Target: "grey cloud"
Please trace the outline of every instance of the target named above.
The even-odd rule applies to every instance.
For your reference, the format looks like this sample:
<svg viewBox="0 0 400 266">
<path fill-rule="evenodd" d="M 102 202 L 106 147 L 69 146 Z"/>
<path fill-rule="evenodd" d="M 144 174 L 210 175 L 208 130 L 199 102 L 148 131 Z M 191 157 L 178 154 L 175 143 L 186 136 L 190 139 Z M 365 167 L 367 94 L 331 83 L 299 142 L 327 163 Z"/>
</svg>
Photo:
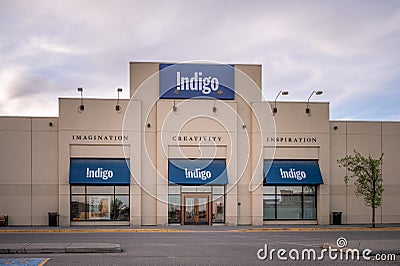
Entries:
<svg viewBox="0 0 400 266">
<path fill-rule="evenodd" d="M 353 104 L 356 95 L 362 93 L 366 102 L 399 75 L 400 63 L 400 5 L 399 1 L 246 1 L 115 1 L 111 3 L 99 1 L 66 1 L 59 5 L 50 0 L 30 2 L 5 1 L 0 13 L 0 25 L 8 25 L 0 30 L 0 73 L 4 73 L 11 65 L 27 70 L 9 85 L 14 91 L 6 97 L 30 101 L 28 95 L 43 94 L 38 88 L 47 88 L 48 92 L 55 97 L 59 94 L 76 96 L 76 85 L 86 86 L 85 94 L 89 96 L 114 97 L 116 87 L 128 87 L 128 61 L 171 61 L 208 60 L 232 63 L 238 62 L 263 64 L 265 97 L 271 100 L 282 87 L 293 91 L 285 100 L 305 100 L 311 88 L 321 88 L 326 92 L 319 99 L 332 101 L 332 115 L 335 119 L 344 115 L 335 110 L 342 110 Z M 397 115 L 394 111 L 388 109 L 386 116 Z M 366 118 L 372 114 L 359 113 Z"/>
</svg>

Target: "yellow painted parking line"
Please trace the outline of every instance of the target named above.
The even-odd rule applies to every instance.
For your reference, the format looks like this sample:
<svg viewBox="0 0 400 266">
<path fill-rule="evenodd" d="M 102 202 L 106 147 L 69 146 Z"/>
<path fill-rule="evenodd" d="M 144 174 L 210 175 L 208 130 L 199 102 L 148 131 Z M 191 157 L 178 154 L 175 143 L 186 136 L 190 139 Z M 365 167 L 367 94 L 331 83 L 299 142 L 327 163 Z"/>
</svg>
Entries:
<svg viewBox="0 0 400 266">
<path fill-rule="evenodd" d="M 41 266 L 45 265 L 50 258 L 46 258 L 37 266 Z"/>
<path fill-rule="evenodd" d="M 0 230 L 0 233 L 98 233 L 105 232 L 103 233 L 116 232 L 130 232 L 135 233 L 135 232 L 139 233 L 144 232 L 191 232 L 191 230 L 166 229 L 159 229 L 153 228 L 155 229 L 16 229 Z"/>
<path fill-rule="evenodd" d="M 307 232 L 312 231 L 400 231 L 400 227 L 375 228 L 365 227 L 336 227 L 334 228 L 265 228 L 243 229 L 231 230 L 231 232 L 277 232 L 294 231 L 299 232 L 303 231 Z"/>
<path fill-rule="evenodd" d="M 5 230 L 5 229 L 0 230 L 0 233 L 119 233 L 117 232 L 126 233 L 180 233 L 189 232 L 194 233 L 219 232 L 217 233 L 226 232 L 236 232 L 240 233 L 253 232 L 291 232 L 330 231 L 400 231 L 400 227 L 370 228 L 372 227 L 345 227 L 323 228 L 316 227 L 306 228 L 298 227 L 300 228 L 249 228 L 245 229 L 209 230 L 196 230 L 176 229 L 154 228 L 115 228 L 111 229 L 102 228 L 96 229 L 92 228 L 88 229 L 9 229 Z"/>
</svg>

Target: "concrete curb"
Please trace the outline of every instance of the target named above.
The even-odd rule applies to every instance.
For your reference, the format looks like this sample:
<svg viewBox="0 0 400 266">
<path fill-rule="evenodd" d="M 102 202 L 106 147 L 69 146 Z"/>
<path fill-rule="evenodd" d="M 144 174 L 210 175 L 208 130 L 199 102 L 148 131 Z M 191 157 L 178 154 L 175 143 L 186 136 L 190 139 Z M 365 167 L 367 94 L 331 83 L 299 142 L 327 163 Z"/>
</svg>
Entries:
<svg viewBox="0 0 400 266">
<path fill-rule="evenodd" d="M 1 229 L 0 233 L 120 233 L 175 233 L 194 232 L 192 233 L 215 232 L 284 232 L 291 231 L 300 232 L 319 231 L 323 232 L 334 231 L 400 231 L 400 227 L 371 228 L 369 227 L 333 227 L 329 228 L 323 227 L 300 227 L 260 228 L 239 228 L 235 229 L 219 227 L 218 229 L 213 228 L 209 229 L 200 228 L 198 229 L 194 228 L 189 229 L 151 228 L 92 228 L 72 229 L 66 228 L 50 229 L 46 228 L 42 229 L 31 229 L 27 228 L 23 229 Z"/>
<path fill-rule="evenodd" d="M 296 231 L 298 232 L 303 231 L 307 232 L 308 231 L 400 231 L 400 227 L 377 228 L 359 227 L 341 227 L 327 228 L 323 228 L 315 227 L 309 228 L 305 227 L 307 228 L 253 228 L 247 229 L 229 230 L 232 232 L 264 232 L 285 231 Z"/>
<path fill-rule="evenodd" d="M 150 232 L 188 232 L 192 230 L 187 230 L 165 229 L 160 229 L 154 228 L 156 229 L 10 229 L 0 230 L 0 233 L 98 233 L 105 232 L 103 233 L 118 232 L 129 232 L 133 233 Z"/>
<path fill-rule="evenodd" d="M 32 254 L 65 253 L 116 253 L 123 252 L 119 244 L 109 243 L 0 243 L 0 254 Z"/>
</svg>

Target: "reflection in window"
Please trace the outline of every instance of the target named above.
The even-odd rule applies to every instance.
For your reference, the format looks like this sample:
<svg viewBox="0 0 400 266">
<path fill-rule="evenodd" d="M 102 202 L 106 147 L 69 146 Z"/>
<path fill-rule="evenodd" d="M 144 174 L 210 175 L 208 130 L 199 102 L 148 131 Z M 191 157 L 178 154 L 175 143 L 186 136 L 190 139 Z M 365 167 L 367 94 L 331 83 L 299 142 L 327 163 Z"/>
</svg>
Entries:
<svg viewBox="0 0 400 266">
<path fill-rule="evenodd" d="M 86 193 L 89 194 L 113 194 L 114 192 L 114 186 L 86 186 Z"/>
<path fill-rule="evenodd" d="M 115 199 L 112 203 L 113 208 L 112 206 L 111 219 L 114 220 L 119 220 L 124 221 L 129 220 L 130 211 L 129 204 L 129 195 L 115 195 Z"/>
<path fill-rule="evenodd" d="M 169 185 L 168 192 L 168 223 L 182 223 L 182 215 L 187 215 L 185 219 L 186 223 L 189 216 L 193 215 L 191 213 L 195 209 L 190 209 L 193 204 L 189 205 L 185 208 L 186 213 L 182 214 L 182 205 L 185 204 L 182 200 L 183 194 L 188 193 L 198 193 L 198 195 L 205 194 L 211 194 L 211 198 L 208 198 L 213 201 L 208 204 L 202 204 L 199 202 L 197 207 L 200 214 L 201 208 L 206 207 L 206 209 L 211 208 L 208 213 L 212 214 L 212 223 L 225 223 L 225 186 L 221 185 L 209 186 L 189 186 Z M 205 212 L 198 216 L 201 218 L 200 216 L 205 214 Z"/>
<path fill-rule="evenodd" d="M 316 219 L 316 197 L 314 196 L 310 196 L 306 195 L 308 196 L 304 196 L 303 202 L 304 210 L 304 219 Z"/>
<path fill-rule="evenodd" d="M 213 195 L 213 202 L 212 211 L 213 213 L 212 218 L 212 222 L 215 223 L 223 223 L 224 221 L 225 215 L 225 210 L 224 195 Z"/>
<path fill-rule="evenodd" d="M 316 186 L 264 186 L 263 205 L 263 216 L 264 220 L 299 220 L 306 219 L 311 220 L 316 219 L 316 212 L 317 208 L 316 203 Z"/>
<path fill-rule="evenodd" d="M 302 217 L 301 196 L 293 195 L 281 195 L 281 197 L 280 201 L 277 201 L 277 219 L 302 219 Z"/>
<path fill-rule="evenodd" d="M 71 200 L 70 204 L 71 208 L 71 220 L 79 220 L 83 221 L 88 220 L 112 220 L 129 221 L 130 217 L 130 209 L 129 186 L 81 186 L 79 187 L 71 185 Z M 78 195 L 73 193 L 78 193 Z"/>
<path fill-rule="evenodd" d="M 302 186 L 277 186 L 277 194 L 290 194 L 288 195 L 295 194 L 302 194 Z"/>
<path fill-rule="evenodd" d="M 303 189 L 303 193 L 305 194 L 309 194 L 314 195 L 315 193 L 315 188 L 317 187 L 313 186 L 304 186 Z"/>
<path fill-rule="evenodd" d="M 100 220 L 98 219 L 105 220 L 109 220 L 110 218 L 111 202 L 111 197 L 109 196 L 88 196 L 89 211 L 89 215 L 88 219 L 91 220 Z"/>
<path fill-rule="evenodd" d="M 71 220 L 86 220 L 86 211 L 85 196 L 71 196 Z"/>
<path fill-rule="evenodd" d="M 176 186 L 170 185 L 168 189 L 169 190 L 169 194 L 180 194 L 180 186 Z"/>
<path fill-rule="evenodd" d="M 181 206 L 180 195 L 169 195 L 168 214 L 168 222 L 171 223 L 180 223 L 181 221 Z"/>
<path fill-rule="evenodd" d="M 276 199 L 275 195 L 264 195 L 263 198 L 263 216 L 264 220 L 269 219 L 274 219 L 276 218 L 275 213 L 276 203 Z"/>
</svg>

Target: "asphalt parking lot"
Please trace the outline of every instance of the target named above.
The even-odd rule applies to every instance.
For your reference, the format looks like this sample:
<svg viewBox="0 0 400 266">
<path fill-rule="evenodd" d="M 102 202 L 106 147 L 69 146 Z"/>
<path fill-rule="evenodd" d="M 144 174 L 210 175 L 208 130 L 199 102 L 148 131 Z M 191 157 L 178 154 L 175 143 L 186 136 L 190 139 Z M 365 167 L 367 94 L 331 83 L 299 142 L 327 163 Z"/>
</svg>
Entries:
<svg viewBox="0 0 400 266">
<path fill-rule="evenodd" d="M 118 253 L 77 253 L 71 254 L 63 253 L 25 254 L 0 254 L 0 259 L 27 258 L 44 258 L 43 265 L 72 265 L 76 264 L 95 265 L 263 265 L 272 263 L 276 265 L 297 264 L 318 264 L 322 260 L 326 264 L 331 265 L 348 264 L 346 265 L 362 264 L 381 265 L 398 264 L 400 260 L 399 256 L 381 261 L 377 261 L 374 254 L 370 256 L 370 260 L 366 260 L 361 255 L 360 259 L 330 258 L 328 253 L 320 256 L 324 243 L 330 243 L 335 244 L 339 238 L 345 238 L 348 243 L 371 243 L 399 243 L 400 237 L 400 230 L 395 229 L 367 230 L 336 229 L 314 230 L 310 229 L 270 230 L 260 230 L 256 228 L 231 228 L 187 227 L 183 230 L 179 229 L 165 230 L 160 229 L 124 230 L 117 229 L 93 230 L 69 230 L 62 231 L 30 230 L 15 232 L 11 231 L 0 233 L 1 244 L 30 243 L 59 243 L 112 243 L 120 245 L 122 252 Z M 303 250 L 315 250 L 316 258 L 300 258 Z M 286 250 L 286 255 L 278 257 L 278 249 Z M 264 252 L 266 246 L 269 254 L 266 258 Z M 296 260 L 296 251 L 292 250 L 298 250 L 300 257 Z"/>
</svg>

